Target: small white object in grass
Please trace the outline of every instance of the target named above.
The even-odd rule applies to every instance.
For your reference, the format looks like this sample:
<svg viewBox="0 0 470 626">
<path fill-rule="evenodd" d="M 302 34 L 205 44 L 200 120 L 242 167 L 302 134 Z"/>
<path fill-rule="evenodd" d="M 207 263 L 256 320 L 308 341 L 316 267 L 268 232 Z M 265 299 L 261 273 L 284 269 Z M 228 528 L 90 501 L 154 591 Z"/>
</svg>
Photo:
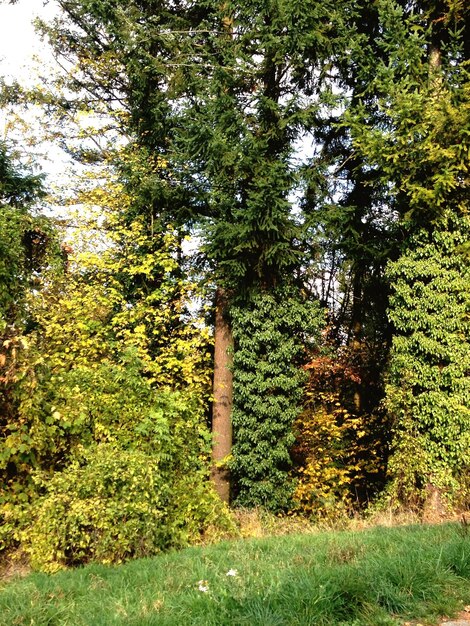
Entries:
<svg viewBox="0 0 470 626">
<path fill-rule="evenodd" d="M 200 580 L 198 583 L 199 586 L 198 587 L 199 591 L 206 593 L 210 590 L 209 589 L 208 582 L 204 580 Z"/>
<path fill-rule="evenodd" d="M 226 576 L 230 576 L 234 577 L 238 575 L 238 573 L 236 569 L 230 569 L 226 574 Z"/>
</svg>

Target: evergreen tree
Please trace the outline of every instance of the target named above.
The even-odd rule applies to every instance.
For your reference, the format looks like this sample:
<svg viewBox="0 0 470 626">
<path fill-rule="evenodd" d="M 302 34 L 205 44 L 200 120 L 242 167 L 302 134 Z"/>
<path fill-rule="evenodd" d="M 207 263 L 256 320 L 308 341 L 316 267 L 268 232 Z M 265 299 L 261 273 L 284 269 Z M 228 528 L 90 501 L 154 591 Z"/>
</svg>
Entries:
<svg viewBox="0 0 470 626">
<path fill-rule="evenodd" d="M 466 352 L 466 281 L 468 260 L 462 253 L 468 229 L 468 177 L 469 75 L 467 70 L 469 10 L 457 2 L 419 2 L 404 6 L 397 2 L 382 2 L 379 17 L 383 26 L 377 44 L 384 54 L 383 62 L 374 65 L 375 78 L 368 81 L 369 90 L 376 94 L 376 106 L 381 116 L 379 125 L 371 118 L 362 102 L 353 107 L 349 117 L 355 149 L 388 189 L 386 199 L 395 212 L 398 238 L 396 252 L 387 269 L 392 295 L 389 308 L 389 318 L 393 325 L 393 339 L 386 404 L 393 426 L 389 475 L 392 481 L 389 489 L 397 502 L 422 503 L 429 494 L 444 493 L 455 498 L 463 487 L 469 462 L 464 451 L 468 426 L 468 372 L 459 369 L 454 360 L 456 342 L 463 341 L 462 348 Z M 416 462 L 410 465 L 410 454 Z"/>
<path fill-rule="evenodd" d="M 164 4 L 133 2 L 124 7 L 109 1 L 94 2 L 71 0 L 60 2 L 69 21 L 49 31 L 58 51 L 75 55 L 82 73 L 76 76 L 77 89 L 89 88 L 107 98 L 120 98 L 129 113 L 129 126 L 136 141 L 148 151 L 150 158 L 164 158 L 166 166 L 152 190 L 154 211 L 163 222 L 173 220 L 178 226 L 196 223 L 204 236 L 204 253 L 218 285 L 226 290 L 226 297 L 240 307 L 244 301 L 257 301 L 256 293 L 270 292 L 284 284 L 295 290 L 300 307 L 304 298 L 300 276 L 305 253 L 305 233 L 293 210 L 292 194 L 300 189 L 301 177 L 295 153 L 297 143 L 311 131 L 324 100 L 325 76 L 337 52 L 344 49 L 348 34 L 344 25 L 344 13 L 351 3 L 304 3 L 278 1 L 267 3 L 216 3 L 209 1 L 193 6 L 178 3 Z M 282 421 L 281 416 L 273 413 L 265 424 L 266 433 Z M 292 363 L 291 356 L 283 356 L 278 366 L 288 368 Z M 296 390 L 289 402 L 294 415 L 299 396 Z M 104 70 L 110 58 L 114 63 L 112 72 Z M 291 426 L 286 424 L 285 442 Z M 245 436 L 243 428 L 234 438 Z M 285 468 L 286 448 L 281 463 Z"/>
<path fill-rule="evenodd" d="M 44 257 L 44 245 L 47 239 L 47 233 L 41 229 L 40 220 L 33 217 L 31 206 L 43 195 L 42 177 L 22 170 L 13 160 L 5 144 L 1 142 L 0 147 L 0 311 L 0 324 L 5 328 L 7 324 L 16 323 L 21 317 L 21 307 L 26 287 L 33 271 L 40 269 L 41 261 Z"/>
</svg>

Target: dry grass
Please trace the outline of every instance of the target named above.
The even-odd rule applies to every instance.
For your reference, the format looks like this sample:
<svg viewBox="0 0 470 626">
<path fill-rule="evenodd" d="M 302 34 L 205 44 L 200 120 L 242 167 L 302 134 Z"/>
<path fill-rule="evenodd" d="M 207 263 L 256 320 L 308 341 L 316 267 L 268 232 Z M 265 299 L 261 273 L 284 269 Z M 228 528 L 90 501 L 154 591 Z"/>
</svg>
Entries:
<svg viewBox="0 0 470 626">
<path fill-rule="evenodd" d="M 16 578 L 23 578 L 32 572 L 27 557 L 22 551 L 18 550 L 3 556 L 0 560 L 0 582 Z"/>
<path fill-rule="evenodd" d="M 455 512 L 437 516 L 431 518 L 415 511 L 397 510 L 392 508 L 369 514 L 359 514 L 333 519 L 310 520 L 299 515 L 277 515 L 258 509 L 235 509 L 233 513 L 238 531 L 236 536 L 242 538 L 259 538 L 297 534 L 314 534 L 332 531 L 348 530 L 352 531 L 370 529 L 376 527 L 382 527 L 389 528 L 425 524 L 435 524 L 453 522 L 460 522 L 463 528 L 468 527 L 470 533 L 470 518 L 469 514 Z"/>
</svg>

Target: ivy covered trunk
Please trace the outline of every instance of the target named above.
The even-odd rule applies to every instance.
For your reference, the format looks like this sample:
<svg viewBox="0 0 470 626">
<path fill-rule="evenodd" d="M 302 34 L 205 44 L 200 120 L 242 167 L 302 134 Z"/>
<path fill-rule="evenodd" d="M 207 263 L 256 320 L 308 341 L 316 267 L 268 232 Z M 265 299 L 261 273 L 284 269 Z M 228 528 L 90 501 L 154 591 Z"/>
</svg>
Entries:
<svg viewBox="0 0 470 626">
<path fill-rule="evenodd" d="M 237 491 L 236 503 L 243 506 L 262 506 L 274 510 L 287 509 L 291 504 L 293 484 L 290 478 L 291 462 L 290 452 L 294 441 L 293 424 L 299 412 L 306 374 L 300 367 L 305 353 L 305 347 L 317 337 L 322 318 L 317 302 L 302 300 L 295 288 L 284 286 L 270 291 L 257 291 L 232 308 L 234 343 L 234 400 L 233 417 L 234 439 L 232 468 Z"/>
<path fill-rule="evenodd" d="M 390 494 L 400 502 L 418 505 L 437 492 L 441 494 L 440 500 L 455 504 L 457 498 L 468 495 L 470 469 L 470 263 L 463 247 L 470 229 L 469 216 L 458 218 L 448 213 L 432 230 L 422 230 L 411 238 L 409 249 L 395 262 L 389 265 L 388 274 L 393 286 L 393 293 L 390 304 L 390 317 L 396 329 L 392 351 L 387 399 L 388 409 L 394 417 L 394 435 L 392 455 L 389 465 Z"/>
</svg>

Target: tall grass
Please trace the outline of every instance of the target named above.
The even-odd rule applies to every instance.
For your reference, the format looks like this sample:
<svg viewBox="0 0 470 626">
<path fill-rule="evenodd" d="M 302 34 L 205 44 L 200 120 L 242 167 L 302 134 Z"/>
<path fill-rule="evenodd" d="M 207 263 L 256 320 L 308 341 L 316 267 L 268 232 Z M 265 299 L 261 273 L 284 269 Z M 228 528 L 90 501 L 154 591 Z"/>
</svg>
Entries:
<svg viewBox="0 0 470 626">
<path fill-rule="evenodd" d="M 0 626 L 109 626 L 226 626 L 384 626 L 401 624 L 406 620 L 416 619 L 424 623 L 435 623 L 440 616 L 454 614 L 466 603 L 470 603 L 470 538 L 458 524 L 433 527 L 379 528 L 358 532 L 338 532 L 225 542 L 211 547 L 190 549 L 113 567 L 95 565 L 54 575 L 35 574 L 3 584 L 0 590 Z"/>
</svg>

